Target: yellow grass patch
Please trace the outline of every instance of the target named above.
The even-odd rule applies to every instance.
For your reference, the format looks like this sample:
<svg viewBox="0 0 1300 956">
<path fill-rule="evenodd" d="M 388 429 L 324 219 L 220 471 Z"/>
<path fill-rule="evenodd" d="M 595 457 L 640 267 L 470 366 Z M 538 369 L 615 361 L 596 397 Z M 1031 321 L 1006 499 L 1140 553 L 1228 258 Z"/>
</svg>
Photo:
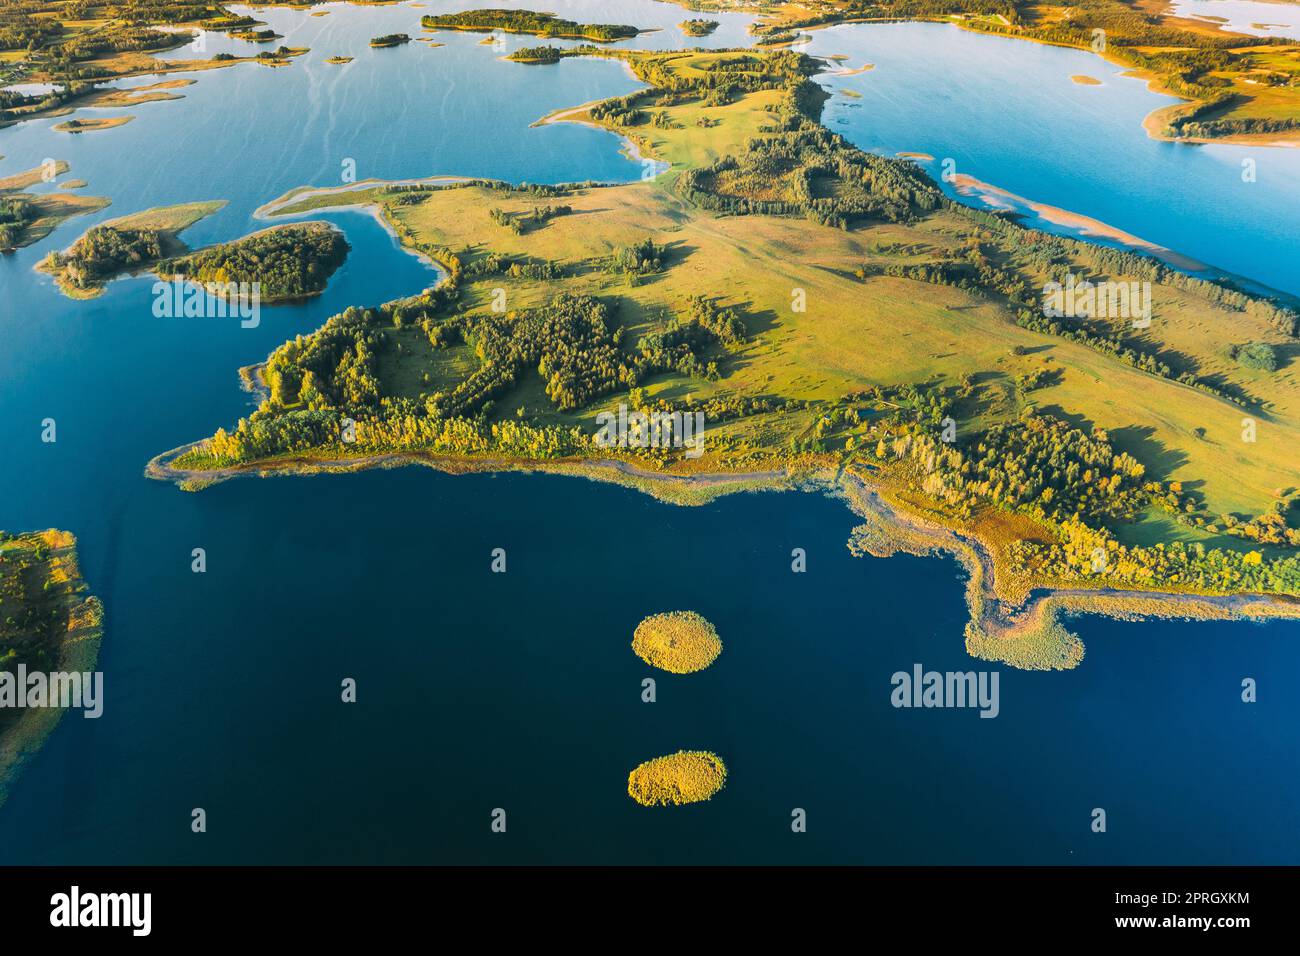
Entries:
<svg viewBox="0 0 1300 956">
<path fill-rule="evenodd" d="M 682 805 L 708 800 L 724 787 L 727 775 L 726 766 L 717 755 L 706 751 L 680 751 L 675 754 L 659 757 L 642 763 L 628 775 L 628 795 L 642 806 Z"/>
</svg>

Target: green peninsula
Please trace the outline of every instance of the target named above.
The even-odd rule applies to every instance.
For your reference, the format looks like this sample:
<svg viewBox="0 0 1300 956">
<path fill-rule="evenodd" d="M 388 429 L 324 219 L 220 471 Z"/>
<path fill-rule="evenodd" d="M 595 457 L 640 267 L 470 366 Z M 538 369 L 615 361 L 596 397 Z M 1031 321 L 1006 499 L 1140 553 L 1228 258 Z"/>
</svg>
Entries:
<svg viewBox="0 0 1300 956">
<path fill-rule="evenodd" d="M 722 644 L 712 624 L 696 612 L 682 611 L 652 615 L 641 622 L 634 632 L 632 647 L 637 656 L 650 665 L 677 674 L 684 674 L 703 670 L 712 664 L 722 652 Z"/>
<path fill-rule="evenodd" d="M 1072 667 L 1082 650 L 1059 620 L 1084 611 L 1136 616 L 1265 617 L 1300 613 L 1297 509 L 1300 382 L 1260 363 L 1237 362 L 1243 343 L 1276 345 L 1273 355 L 1293 354 L 1298 327 L 1293 305 L 1189 274 L 1152 257 L 1043 233 L 949 200 L 913 162 L 863 153 L 817 122 L 825 95 L 809 78 L 825 67 L 794 51 L 616 52 L 581 46 L 563 53 L 623 58 L 649 88 L 551 117 L 606 126 L 666 167 L 655 179 L 624 185 L 513 186 L 489 181 L 434 182 L 294 194 L 271 207 L 287 216 L 339 205 L 373 206 L 408 248 L 441 264 L 444 280 L 411 298 L 345 310 L 314 333 L 283 344 L 258 370 L 267 392 L 254 414 L 150 463 L 153 476 L 184 482 L 418 462 L 450 470 L 521 468 L 567 471 L 625 482 L 674 500 L 695 501 L 740 488 L 804 486 L 840 493 L 868 522 L 858 552 L 949 549 L 970 568 L 971 651 L 1026 666 Z M 1043 290 L 1072 276 L 1117 286 L 1150 283 L 1150 324 L 1101 311 L 1062 322 L 1044 310 Z M 601 415 L 668 424 L 667 441 L 602 440 Z M 686 417 L 706 423 L 702 442 L 679 442 Z"/>
<path fill-rule="evenodd" d="M 692 18 L 684 21 L 678 25 L 686 35 L 693 37 L 701 37 L 709 35 L 720 25 L 719 21 L 700 18 Z"/>
<path fill-rule="evenodd" d="M 341 232 L 329 223 L 317 221 L 274 226 L 239 239 L 159 262 L 153 270 L 161 276 L 182 276 L 205 285 L 236 283 L 259 283 L 262 303 L 299 300 L 319 294 L 335 271 L 344 263 L 350 247 Z"/>
<path fill-rule="evenodd" d="M 29 245 L 43 238 L 61 223 L 72 217 L 91 213 L 110 205 L 110 199 L 62 192 L 37 194 L 27 192 L 30 187 L 47 180 L 51 181 L 67 172 L 69 165 L 63 160 L 0 179 L 0 252 L 6 252 Z M 62 183 L 65 189 L 76 188 L 76 180 Z"/>
</svg>

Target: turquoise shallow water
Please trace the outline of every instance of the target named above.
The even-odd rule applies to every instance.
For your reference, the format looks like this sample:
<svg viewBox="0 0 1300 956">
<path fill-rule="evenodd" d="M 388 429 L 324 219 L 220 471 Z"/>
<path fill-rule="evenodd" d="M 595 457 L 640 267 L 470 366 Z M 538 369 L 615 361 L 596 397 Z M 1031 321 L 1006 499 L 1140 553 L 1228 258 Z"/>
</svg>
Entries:
<svg viewBox="0 0 1300 956">
<path fill-rule="evenodd" d="M 540 182 L 639 177 L 612 135 L 576 126 L 529 127 L 546 112 L 637 87 L 617 63 L 578 60 L 540 69 L 505 63 L 474 35 L 442 35 L 446 47 L 369 51 L 366 38 L 414 24 L 422 9 L 334 7 L 329 18 L 271 9 L 265 19 L 313 52 L 284 71 L 248 66 L 201 74 L 182 100 L 132 108 L 137 121 L 109 133 L 64 137 L 42 122 L 0 131 L 1 175 L 59 157 L 114 206 L 0 262 L 0 448 L 0 528 L 67 527 L 80 537 L 85 575 L 107 606 L 104 718 L 65 720 L 0 809 L 0 862 L 1294 862 L 1300 852 L 1295 699 L 1278 683 L 1297 668 L 1296 625 L 1079 622 L 1090 656 L 1072 674 L 1001 673 L 1002 715 L 891 709 L 889 675 L 907 668 L 965 669 L 960 571 L 949 559 L 854 560 L 843 546 L 853 519 L 840 503 L 810 495 L 746 495 L 687 510 L 585 480 L 520 476 L 449 477 L 418 469 L 329 478 L 236 481 L 193 496 L 141 476 L 148 457 L 234 420 L 251 407 L 234 371 L 349 304 L 379 302 L 427 285 L 435 276 L 364 213 L 330 213 L 354 249 L 320 300 L 264 310 L 261 326 L 152 317 L 149 279 L 121 280 L 91 303 L 67 302 L 30 266 L 97 220 L 169 202 L 227 198 L 230 206 L 186 235 L 196 245 L 256 229 L 252 209 L 296 185 L 337 185 L 343 160 L 354 159 L 360 179 L 461 174 Z M 1047 203 L 1052 184 L 1118 175 L 1103 157 L 1031 164 L 1013 136 L 1001 151 L 957 97 L 895 83 L 909 44 L 943 44 L 944 60 L 990 90 L 1020 74 L 1026 114 L 1040 124 L 1058 122 L 1037 90 L 1076 70 L 1069 53 L 946 31 L 874 27 L 821 35 L 815 42 L 880 64 L 850 82 L 887 85 L 871 112 L 829 109 L 826 120 L 867 146 L 934 152 L 961 140 L 963 170 Z M 628 648 L 634 624 L 649 612 L 694 607 L 716 622 L 727 650 L 707 673 L 660 681 L 658 703 L 640 703 L 641 665 Z M 676 812 L 644 812 L 625 797 L 626 772 L 640 760 L 681 747 L 714 749 L 729 762 L 731 782 L 713 803 Z M 548 4 L 561 15 L 669 26 L 688 15 L 667 3 Z M 1230 235 L 1266 267 L 1293 242 L 1252 205 Z M 1145 112 L 1148 93 L 1107 80 L 1125 122 L 1104 127 L 1120 154 L 1147 155 L 1127 119 Z M 1238 702 L 1243 676 L 1260 679 L 1260 703 Z M 508 548 L 509 573 L 488 573 L 491 548 Z M 359 703 L 338 703 L 339 680 L 358 679 Z M 190 809 L 208 809 L 209 834 L 189 833 Z M 790 548 L 808 549 L 808 574 L 789 573 Z M 488 833 L 494 806 L 509 812 L 507 836 Z M 1087 831 L 1094 806 L 1109 811 L 1107 835 Z M 789 833 L 792 808 L 809 811 L 808 834 Z M 58 419 L 58 444 L 40 444 L 39 422 Z M 189 572 L 191 548 L 208 550 L 208 574 Z M 344 69 L 321 62 L 336 51 L 358 56 Z M 986 59 L 963 64 L 968 43 Z M 1108 192 L 1073 191 L 1089 204 Z"/>
</svg>

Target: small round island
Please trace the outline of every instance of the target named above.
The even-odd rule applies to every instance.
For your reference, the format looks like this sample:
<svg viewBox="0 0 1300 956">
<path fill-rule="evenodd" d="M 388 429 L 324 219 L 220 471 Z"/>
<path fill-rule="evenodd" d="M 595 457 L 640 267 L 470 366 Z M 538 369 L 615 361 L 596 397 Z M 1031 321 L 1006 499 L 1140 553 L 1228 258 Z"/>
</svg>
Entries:
<svg viewBox="0 0 1300 956">
<path fill-rule="evenodd" d="M 677 674 L 685 674 L 703 670 L 713 663 L 722 651 L 722 644 L 713 625 L 700 614 L 690 611 L 678 611 L 653 615 L 643 620 L 635 630 L 632 645 L 634 652 L 644 661 L 652 666 Z"/>
</svg>

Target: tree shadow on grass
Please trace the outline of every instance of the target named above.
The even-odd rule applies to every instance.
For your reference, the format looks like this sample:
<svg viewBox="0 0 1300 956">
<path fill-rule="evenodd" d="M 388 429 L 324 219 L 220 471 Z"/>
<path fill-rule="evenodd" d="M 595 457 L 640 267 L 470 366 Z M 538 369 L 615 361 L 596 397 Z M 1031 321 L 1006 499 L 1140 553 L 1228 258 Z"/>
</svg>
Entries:
<svg viewBox="0 0 1300 956">
<path fill-rule="evenodd" d="M 1154 480 L 1166 480 L 1171 473 L 1189 461 L 1189 456 L 1181 450 L 1170 447 L 1154 437 L 1155 429 L 1150 426 L 1134 426 L 1106 429 L 1110 442 L 1117 451 L 1126 452 L 1146 467 L 1146 476 Z M 1091 433 L 1095 424 L 1084 415 L 1069 412 L 1057 405 L 1039 406 L 1039 411 L 1064 421 L 1073 427 Z M 1184 483 L 1184 488 L 1189 487 L 1189 483 Z"/>
<path fill-rule="evenodd" d="M 1189 456 L 1179 449 L 1171 448 L 1154 437 L 1154 428 L 1149 426 L 1129 426 L 1109 430 L 1112 445 L 1118 450 L 1126 452 L 1146 466 L 1148 478 L 1166 481 L 1171 473 L 1189 461 Z M 1183 488 L 1188 489 L 1191 483 L 1185 483 Z"/>
</svg>

